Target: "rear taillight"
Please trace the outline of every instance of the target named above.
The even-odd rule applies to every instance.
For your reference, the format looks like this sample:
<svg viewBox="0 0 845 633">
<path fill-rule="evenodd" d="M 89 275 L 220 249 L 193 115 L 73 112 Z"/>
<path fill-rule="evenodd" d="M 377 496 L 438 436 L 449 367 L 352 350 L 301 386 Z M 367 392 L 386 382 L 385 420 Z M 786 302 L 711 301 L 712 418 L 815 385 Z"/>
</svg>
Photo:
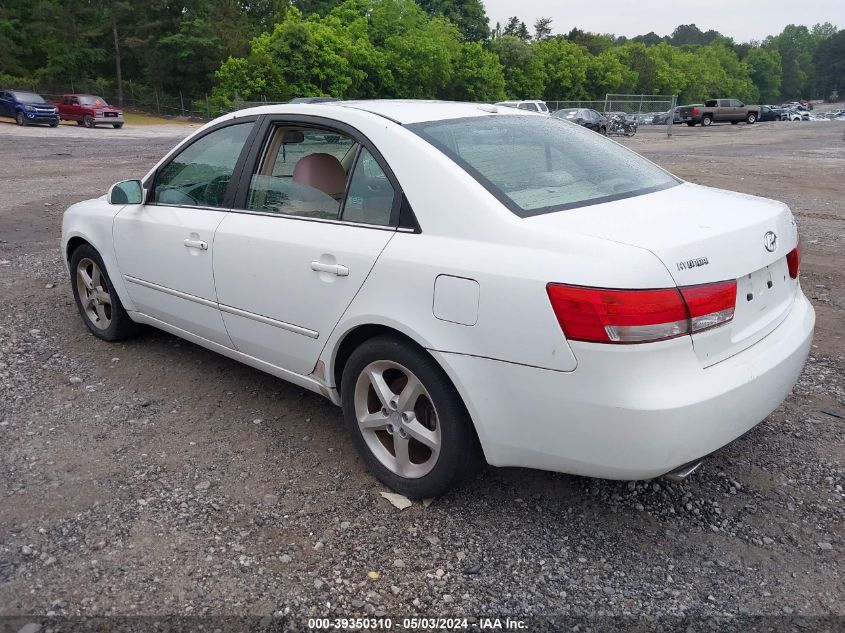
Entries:
<svg viewBox="0 0 845 633">
<path fill-rule="evenodd" d="M 790 277 L 794 279 L 798 278 L 801 255 L 800 241 L 795 248 L 787 254 L 786 258 Z"/>
<path fill-rule="evenodd" d="M 736 281 L 730 281 L 680 288 L 648 290 L 625 290 L 594 288 L 548 283 L 547 290 L 551 304 L 562 330 L 569 340 L 590 342 L 627 344 L 659 341 L 698 332 L 727 323 L 733 319 L 736 297 Z"/>
<path fill-rule="evenodd" d="M 697 116 L 699 113 L 699 111 L 697 107 L 693 107 L 691 112 L 692 116 Z"/>
</svg>

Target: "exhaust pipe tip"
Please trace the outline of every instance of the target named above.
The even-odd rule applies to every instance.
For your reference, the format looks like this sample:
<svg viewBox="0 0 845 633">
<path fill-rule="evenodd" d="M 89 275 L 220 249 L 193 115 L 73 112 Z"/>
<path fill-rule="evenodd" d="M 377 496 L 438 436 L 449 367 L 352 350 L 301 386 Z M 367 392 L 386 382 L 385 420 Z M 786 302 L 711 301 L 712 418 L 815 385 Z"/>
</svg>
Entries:
<svg viewBox="0 0 845 633">
<path fill-rule="evenodd" d="M 684 480 L 699 468 L 703 462 L 700 460 L 695 460 L 697 461 L 690 462 L 675 469 L 663 475 L 662 478 L 673 482 L 680 482 Z"/>
</svg>

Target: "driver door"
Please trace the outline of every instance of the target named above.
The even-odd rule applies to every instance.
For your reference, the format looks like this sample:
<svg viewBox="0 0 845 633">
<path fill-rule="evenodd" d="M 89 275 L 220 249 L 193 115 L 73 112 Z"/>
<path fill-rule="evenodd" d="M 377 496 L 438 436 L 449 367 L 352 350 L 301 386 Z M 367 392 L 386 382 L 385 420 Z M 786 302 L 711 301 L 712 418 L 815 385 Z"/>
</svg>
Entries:
<svg viewBox="0 0 845 633">
<path fill-rule="evenodd" d="M 156 172 L 145 204 L 125 206 L 116 216 L 113 227 L 114 248 L 119 267 L 136 310 L 165 323 L 219 344 L 231 347 L 217 303 L 212 266 L 215 229 L 226 217 L 234 187 L 229 186 L 254 127 L 254 120 L 237 119 L 211 130 L 180 150 Z"/>
</svg>

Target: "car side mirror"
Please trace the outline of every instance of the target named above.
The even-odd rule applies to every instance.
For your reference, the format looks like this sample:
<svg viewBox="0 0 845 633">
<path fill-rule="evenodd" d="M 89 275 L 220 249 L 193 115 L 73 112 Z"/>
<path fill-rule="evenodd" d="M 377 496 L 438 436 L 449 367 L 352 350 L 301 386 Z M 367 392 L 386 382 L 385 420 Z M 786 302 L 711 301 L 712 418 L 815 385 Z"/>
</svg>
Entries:
<svg viewBox="0 0 845 633">
<path fill-rule="evenodd" d="M 107 197 L 109 204 L 142 204 L 143 200 L 143 188 L 140 180 L 126 180 L 114 184 L 109 190 Z"/>
</svg>

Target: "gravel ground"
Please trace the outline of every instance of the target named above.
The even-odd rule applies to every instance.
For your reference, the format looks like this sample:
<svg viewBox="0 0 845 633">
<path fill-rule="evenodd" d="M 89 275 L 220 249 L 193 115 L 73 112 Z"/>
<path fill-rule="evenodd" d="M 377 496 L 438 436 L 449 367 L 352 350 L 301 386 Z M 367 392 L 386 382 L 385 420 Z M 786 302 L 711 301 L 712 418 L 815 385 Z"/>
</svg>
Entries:
<svg viewBox="0 0 845 633">
<path fill-rule="evenodd" d="M 135 340 L 110 346 L 89 335 L 78 317 L 57 247 L 62 209 L 75 201 L 99 195 L 118 179 L 140 176 L 192 126 L 86 130 L 64 125 L 55 130 L 0 124 L 4 161 L 0 181 L 0 616 L 0 631 L 55 617 L 138 615 L 293 617 L 291 628 L 305 629 L 304 617 L 441 615 L 519 617 L 557 629 L 567 616 L 665 616 L 670 623 L 703 622 L 686 630 L 722 630 L 731 617 L 768 615 L 768 623 L 799 630 L 845 627 L 845 502 L 845 420 L 827 413 L 845 410 L 845 255 L 845 144 L 839 123 L 809 123 L 681 129 L 671 141 L 650 130 L 625 142 L 688 180 L 785 200 L 796 213 L 805 248 L 801 282 L 818 313 L 818 327 L 811 357 L 791 397 L 752 432 L 716 453 L 687 482 L 614 482 L 519 469 L 489 469 L 446 498 L 398 511 L 378 494 L 385 489 L 365 471 L 343 429 L 339 410 L 318 396 L 155 330 Z"/>
</svg>

